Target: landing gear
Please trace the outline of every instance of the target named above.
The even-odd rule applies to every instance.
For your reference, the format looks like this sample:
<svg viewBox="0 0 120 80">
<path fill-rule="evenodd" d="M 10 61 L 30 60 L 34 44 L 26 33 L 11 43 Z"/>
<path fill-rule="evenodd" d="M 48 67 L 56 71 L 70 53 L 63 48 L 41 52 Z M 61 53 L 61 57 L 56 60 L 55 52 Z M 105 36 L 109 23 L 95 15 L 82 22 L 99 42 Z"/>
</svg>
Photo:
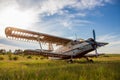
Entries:
<svg viewBox="0 0 120 80">
<path fill-rule="evenodd" d="M 89 61 L 89 62 L 93 63 L 94 62 L 91 58 Z"/>
<path fill-rule="evenodd" d="M 68 61 L 67 59 L 67 63 L 73 63 L 73 55 L 71 55 L 71 57 Z M 74 55 L 74 52 L 73 53 Z"/>
<path fill-rule="evenodd" d="M 73 63 L 73 60 L 71 59 L 66 61 L 68 62 L 66 63 Z"/>
<path fill-rule="evenodd" d="M 88 58 L 87 56 L 86 59 L 88 62 L 93 63 L 94 61 L 93 60 Z"/>
</svg>

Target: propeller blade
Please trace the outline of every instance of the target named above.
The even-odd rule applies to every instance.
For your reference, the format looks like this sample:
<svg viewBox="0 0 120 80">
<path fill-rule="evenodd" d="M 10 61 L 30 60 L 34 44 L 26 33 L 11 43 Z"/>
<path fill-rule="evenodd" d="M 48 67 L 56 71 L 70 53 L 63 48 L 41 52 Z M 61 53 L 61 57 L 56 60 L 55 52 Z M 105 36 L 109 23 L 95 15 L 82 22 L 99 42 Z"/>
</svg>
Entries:
<svg viewBox="0 0 120 80">
<path fill-rule="evenodd" d="M 96 36 L 94 28 L 93 30 L 93 38 L 95 42 L 96 40 Z"/>
<path fill-rule="evenodd" d="M 95 30 L 93 28 L 93 38 L 95 42 L 94 48 L 96 56 L 98 55 L 97 49 L 96 38 Z"/>
<path fill-rule="evenodd" d="M 97 47 L 95 45 L 95 52 L 96 56 L 98 56 Z"/>
</svg>

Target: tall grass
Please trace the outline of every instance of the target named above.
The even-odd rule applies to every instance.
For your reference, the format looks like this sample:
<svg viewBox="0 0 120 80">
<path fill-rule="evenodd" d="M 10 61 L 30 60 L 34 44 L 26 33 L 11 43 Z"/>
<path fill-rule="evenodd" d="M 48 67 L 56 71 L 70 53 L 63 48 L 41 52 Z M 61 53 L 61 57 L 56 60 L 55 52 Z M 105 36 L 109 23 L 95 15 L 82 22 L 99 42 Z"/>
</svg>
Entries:
<svg viewBox="0 0 120 80">
<path fill-rule="evenodd" d="M 7 60 L 4 60 L 0 61 L 0 80 L 119 80 L 120 78 L 120 62 L 119 60 L 115 61 L 114 60 L 108 61 L 103 61 L 98 58 L 100 60 L 97 60 L 93 63 L 87 63 L 83 61 L 78 60 L 76 63 L 69 64 L 65 61 L 61 60 L 62 61 L 52 60 L 42 59 L 36 60 L 36 57 L 38 56 L 32 56 L 32 59 L 25 60 L 28 58 L 24 58 L 24 59 L 19 56 L 19 58 L 20 59 L 16 61 Z M 23 61 L 20 60 L 21 59 L 23 59 Z"/>
</svg>

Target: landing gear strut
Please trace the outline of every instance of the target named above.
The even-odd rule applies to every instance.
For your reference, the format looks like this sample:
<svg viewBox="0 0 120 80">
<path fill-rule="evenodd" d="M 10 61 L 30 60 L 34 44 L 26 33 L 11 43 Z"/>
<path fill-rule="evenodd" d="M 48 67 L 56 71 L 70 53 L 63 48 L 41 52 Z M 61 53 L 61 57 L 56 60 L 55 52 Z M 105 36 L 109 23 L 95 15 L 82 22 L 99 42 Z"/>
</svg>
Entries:
<svg viewBox="0 0 120 80">
<path fill-rule="evenodd" d="M 73 61 L 74 60 L 70 59 L 66 62 L 71 63 L 73 63 Z"/>
</svg>

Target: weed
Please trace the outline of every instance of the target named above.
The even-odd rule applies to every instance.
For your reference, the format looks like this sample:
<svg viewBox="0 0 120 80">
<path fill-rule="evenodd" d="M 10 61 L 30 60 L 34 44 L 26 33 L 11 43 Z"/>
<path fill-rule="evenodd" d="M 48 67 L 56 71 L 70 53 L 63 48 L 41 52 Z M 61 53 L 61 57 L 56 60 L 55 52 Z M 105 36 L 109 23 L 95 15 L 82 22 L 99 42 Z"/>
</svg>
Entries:
<svg viewBox="0 0 120 80">
<path fill-rule="evenodd" d="M 27 59 L 32 59 L 32 56 L 28 55 L 30 56 L 27 56 Z"/>
<path fill-rule="evenodd" d="M 0 60 L 4 60 L 4 57 L 0 56 Z"/>
<path fill-rule="evenodd" d="M 36 59 L 37 60 L 38 60 L 37 56 Z"/>
<path fill-rule="evenodd" d="M 18 56 L 14 56 L 13 59 L 14 60 L 18 60 Z"/>
<path fill-rule="evenodd" d="M 8 55 L 8 59 L 11 60 L 12 60 L 12 54 L 10 52 Z"/>
<path fill-rule="evenodd" d="M 120 78 L 120 73 L 119 75 L 120 69 L 119 70 L 120 64 L 120 56 L 117 55 L 117 56 L 103 57 L 93 58 L 95 62 L 93 63 L 88 63 L 83 61 L 83 59 L 81 62 L 81 59 L 77 61 L 73 61 L 76 63 L 68 64 L 67 62 L 60 60 L 50 60 L 46 59 L 40 60 L 34 60 L 40 57 L 32 56 L 27 56 L 27 58 L 30 58 L 30 60 L 26 60 L 26 57 L 21 56 L 20 55 L 19 58 L 21 58 L 16 61 L 7 62 L 5 57 L 8 57 L 7 55 L 3 55 L 4 60 L 2 61 L 0 61 L 0 80 L 119 80 Z M 19 55 L 12 55 L 10 56 L 13 60 L 14 57 L 19 57 L 17 56 Z"/>
</svg>

